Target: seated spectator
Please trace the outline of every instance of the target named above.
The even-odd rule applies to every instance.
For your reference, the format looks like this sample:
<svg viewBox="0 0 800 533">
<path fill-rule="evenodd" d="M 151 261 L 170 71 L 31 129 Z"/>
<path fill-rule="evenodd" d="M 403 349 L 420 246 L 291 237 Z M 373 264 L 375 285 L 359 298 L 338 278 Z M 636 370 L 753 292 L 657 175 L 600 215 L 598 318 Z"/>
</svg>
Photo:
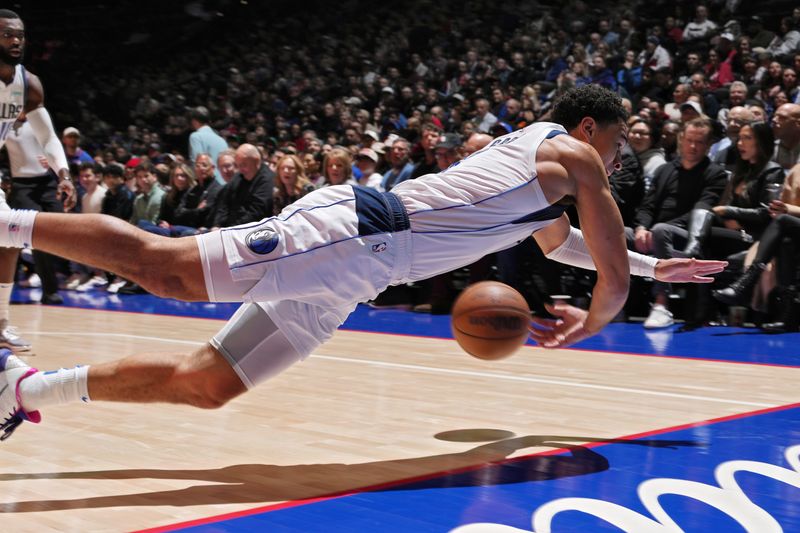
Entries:
<svg viewBox="0 0 800 533">
<path fill-rule="evenodd" d="M 684 42 L 699 41 L 710 37 L 717 28 L 717 24 L 708 19 L 708 10 L 706 6 L 702 5 L 698 5 L 695 10 L 695 16 L 694 20 L 688 23 L 684 29 L 683 34 L 683 38 Z"/>
<path fill-rule="evenodd" d="M 800 105 L 796 104 L 786 103 L 776 109 L 772 119 L 772 128 L 774 136 L 777 140 L 773 155 L 772 160 L 778 163 L 783 169 L 788 170 L 800 162 Z"/>
<path fill-rule="evenodd" d="M 643 67 L 636 59 L 636 53 L 632 50 L 626 50 L 624 57 L 624 61 L 622 65 L 616 73 L 616 81 L 618 86 L 624 89 L 628 97 L 636 94 L 642 82 L 642 73 Z"/>
<path fill-rule="evenodd" d="M 706 155 L 711 143 L 713 125 L 706 117 L 685 123 L 679 137 L 680 158 L 661 166 L 656 173 L 650 189 L 636 213 L 634 228 L 625 228 L 629 247 L 643 254 L 651 254 L 658 258 L 669 258 L 683 255 L 698 237 L 706 233 L 712 219 L 710 209 L 717 204 L 727 180 L 724 170 L 710 161 Z M 655 301 L 651 311 L 644 324 L 647 329 L 668 327 L 674 323 L 672 314 L 668 308 L 669 285 L 655 281 L 653 289 Z"/>
<path fill-rule="evenodd" d="M 275 189 L 273 197 L 273 214 L 278 215 L 286 207 L 315 189 L 314 185 L 306 178 L 304 168 L 298 156 L 294 155 L 286 155 L 278 161 L 277 168 L 277 173 L 275 181 Z"/>
<path fill-rule="evenodd" d="M 685 84 L 679 83 L 673 88 L 672 101 L 666 104 L 663 110 L 670 120 L 679 121 L 681 117 L 680 106 L 687 101 L 690 94 L 689 86 Z"/>
<path fill-rule="evenodd" d="M 729 305 L 751 305 L 751 298 L 757 284 L 773 259 L 778 259 L 777 278 L 777 287 L 789 297 L 784 300 L 793 301 L 797 294 L 797 266 L 794 259 L 800 243 L 800 163 L 792 169 L 786 179 L 779 198 L 773 199 L 769 204 L 769 213 L 771 220 L 758 242 L 754 259 L 751 264 L 740 277 L 727 287 L 713 292 L 715 299 Z M 763 328 L 773 331 L 788 331 L 797 329 L 798 316 L 791 316 L 792 308 L 786 305 L 776 322 L 765 324 Z M 786 247 L 786 239 L 790 239 L 794 246 Z M 782 253 L 787 247 L 788 253 Z M 774 284 L 768 282 L 769 287 Z"/>
<path fill-rule="evenodd" d="M 130 221 L 133 225 L 138 225 L 140 221 L 147 221 L 155 224 L 159 220 L 162 200 L 165 193 L 158 183 L 156 172 L 154 165 L 150 161 L 145 161 L 138 164 L 134 170 L 134 174 L 136 181 L 136 187 L 139 192 L 134 201 L 132 214 Z"/>
<path fill-rule="evenodd" d="M 494 125 L 498 120 L 496 116 L 490 112 L 490 104 L 488 100 L 484 98 L 480 98 L 475 101 L 475 117 L 473 121 L 478 131 L 485 133 L 489 132 Z"/>
<path fill-rule="evenodd" d="M 81 137 L 81 135 L 78 129 L 74 127 L 67 127 L 62 134 L 62 140 L 66 157 L 69 164 L 94 163 L 94 158 L 79 146 Z"/>
<path fill-rule="evenodd" d="M 325 157 L 323 161 L 323 172 L 324 180 L 323 187 L 346 184 L 355 184 L 357 183 L 353 175 L 352 159 L 349 152 L 341 148 L 333 148 Z"/>
<path fill-rule="evenodd" d="M 255 221 L 271 216 L 273 212 L 273 199 L 274 175 L 263 161 L 260 153 L 254 145 L 246 143 L 236 148 L 235 157 L 237 172 L 229 183 L 225 185 L 217 197 L 216 210 L 213 227 L 218 228 L 228 227 Z"/>
<path fill-rule="evenodd" d="M 377 153 L 370 148 L 361 148 L 356 155 L 355 160 L 355 166 L 361 171 L 362 177 L 358 180 L 358 184 L 362 186 L 373 188 L 382 192 L 381 184 L 383 177 L 380 173 L 376 172 L 376 168 L 379 161 L 379 157 Z"/>
<path fill-rule="evenodd" d="M 690 85 L 691 91 L 693 95 L 697 95 L 700 99 L 701 106 L 707 116 L 712 117 L 716 117 L 719 110 L 719 102 L 710 89 L 708 83 L 706 76 L 703 72 L 697 72 L 691 76 Z"/>
<path fill-rule="evenodd" d="M 730 84 L 734 79 L 732 68 L 729 62 L 721 60 L 720 54 L 717 50 L 712 48 L 708 54 L 708 62 L 704 68 L 709 90 L 714 91 Z"/>
<path fill-rule="evenodd" d="M 317 188 L 321 186 L 324 182 L 324 177 L 321 171 L 321 161 L 322 159 L 321 150 L 316 152 L 305 152 L 302 157 L 305 173 L 310 182 Z"/>
<path fill-rule="evenodd" d="M 739 160 L 739 152 L 736 145 L 742 125 L 754 121 L 754 114 L 748 109 L 741 106 L 735 106 L 727 113 L 727 119 L 726 136 L 712 146 L 709 155 L 712 161 L 722 166 L 732 173 Z"/>
<path fill-rule="evenodd" d="M 746 249 L 755 241 L 760 238 L 770 219 L 768 205 L 775 199 L 783 184 L 785 172 L 778 164 L 770 160 L 774 144 L 774 138 L 771 127 L 763 122 L 750 122 L 741 127 L 738 138 L 737 147 L 740 156 L 738 162 L 719 204 L 711 210 L 724 227 L 713 229 L 706 247 L 714 257 L 724 257 Z"/>
<path fill-rule="evenodd" d="M 389 161 L 391 168 L 383 176 L 382 187 L 385 191 L 389 191 L 394 186 L 410 178 L 414 169 L 414 164 L 409 160 L 410 150 L 410 143 L 402 137 L 398 137 L 393 141 L 389 150 Z"/>
<path fill-rule="evenodd" d="M 191 235 L 206 232 L 208 228 L 213 226 L 216 212 L 216 201 L 223 187 L 216 178 L 215 168 L 208 154 L 202 153 L 197 155 L 194 167 L 194 176 L 197 182 L 180 199 L 174 210 L 173 220 L 169 222 L 176 227 L 170 229 L 170 236 Z M 223 181 L 227 184 L 232 180 L 236 172 L 235 159 L 235 152 L 231 150 L 224 150 L 218 154 L 217 170 Z"/>
<path fill-rule="evenodd" d="M 662 125 L 661 132 L 661 137 L 658 146 L 664 150 L 664 155 L 667 162 L 674 161 L 677 157 L 677 141 L 681 126 L 678 121 L 668 120 Z"/>
<path fill-rule="evenodd" d="M 181 205 L 186 209 L 197 208 L 204 188 L 198 184 L 194 171 L 187 164 L 176 164 L 170 171 L 170 187 L 167 193 L 163 196 L 158 223 L 154 224 L 143 220 L 137 224 L 141 229 L 160 235 L 170 237 L 179 237 L 197 234 L 199 230 L 195 227 L 182 225 L 181 222 L 187 222 L 187 217 L 183 211 L 184 219 L 180 219 L 178 215 Z M 212 166 L 208 173 L 207 181 L 216 181 Z M 203 158 L 209 158 L 208 154 L 199 154 L 196 159 L 196 165 Z"/>
<path fill-rule="evenodd" d="M 649 68 L 655 72 L 671 68 L 672 61 L 668 51 L 661 45 L 658 37 L 654 36 L 647 37 L 646 48 L 640 54 L 638 59 L 641 66 L 645 69 Z"/>
<path fill-rule="evenodd" d="M 95 163 L 84 162 L 79 167 L 79 181 L 83 192 L 78 199 L 80 213 L 89 213 L 98 214 L 102 212 L 102 206 L 103 200 L 107 192 L 106 186 L 102 184 L 103 172 L 103 168 L 99 165 Z"/>
<path fill-rule="evenodd" d="M 656 170 L 666 162 L 664 149 L 656 145 L 660 140 L 659 132 L 648 122 L 638 117 L 634 117 L 628 122 L 629 128 L 628 138 L 629 144 L 635 153 L 642 168 L 644 183 L 644 192 L 650 189 Z"/>
<path fill-rule="evenodd" d="M 735 81 L 730 84 L 728 101 L 723 102 L 717 116 L 717 120 L 720 124 L 725 125 L 728 123 L 728 114 L 731 108 L 745 105 L 747 99 L 748 91 L 747 85 L 740 81 Z M 712 150 L 711 156 L 713 157 L 714 153 Z"/>
<path fill-rule="evenodd" d="M 797 29 L 796 23 L 792 17 L 784 17 L 780 19 L 779 30 L 776 35 L 767 47 L 766 52 L 779 59 L 788 59 L 792 54 L 800 49 L 800 33 Z"/>
<path fill-rule="evenodd" d="M 423 152 L 423 157 L 418 162 L 409 179 L 412 179 L 429 174 L 438 172 L 437 162 L 434 153 L 434 148 L 442 133 L 442 129 L 430 121 L 422 125 L 422 133 L 419 145 Z"/>
<path fill-rule="evenodd" d="M 125 185 L 125 180 L 124 169 L 119 164 L 113 163 L 106 166 L 103 170 L 103 183 L 107 190 L 102 202 L 101 209 L 101 213 L 119 218 L 126 221 L 130 221 L 133 211 L 133 203 L 136 195 L 129 189 Z"/>
<path fill-rule="evenodd" d="M 594 54 L 590 68 L 590 75 L 591 83 L 605 87 L 611 90 L 616 90 L 617 86 L 616 81 L 612 72 L 607 66 L 605 58 L 599 54 Z"/>
</svg>

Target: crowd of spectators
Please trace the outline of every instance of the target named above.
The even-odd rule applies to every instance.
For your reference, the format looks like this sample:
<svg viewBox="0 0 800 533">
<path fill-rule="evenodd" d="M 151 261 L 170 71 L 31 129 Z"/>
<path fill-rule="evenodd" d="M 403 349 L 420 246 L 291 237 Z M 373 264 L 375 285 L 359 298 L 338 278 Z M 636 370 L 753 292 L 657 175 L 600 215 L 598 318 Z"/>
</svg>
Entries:
<svg viewBox="0 0 800 533">
<path fill-rule="evenodd" d="M 571 87 L 596 83 L 618 93 L 631 112 L 629 146 L 623 155 L 623 168 L 609 178 L 626 225 L 630 248 L 657 256 L 732 257 L 743 277 L 721 280 L 714 295 L 700 289 L 688 296 L 694 313 L 684 313 L 687 323 L 699 325 L 726 317 L 724 304 L 751 307 L 776 330 L 796 328 L 795 261 L 785 247 L 778 281 L 768 264 L 777 254 L 773 240 L 766 253 L 755 244 L 763 237 L 796 240 L 800 137 L 800 8 L 781 1 L 752 5 L 732 0 L 705 3 L 629 1 L 595 4 L 577 0 L 552 5 L 518 0 L 498 4 L 482 0 L 454 4 L 414 0 L 399 13 L 389 4 L 364 7 L 355 1 L 312 12 L 314 16 L 268 15 L 268 7 L 194 4 L 183 13 L 195 37 L 154 58 L 158 38 L 177 29 L 171 26 L 129 39 L 126 65 L 106 62 L 87 44 L 80 65 L 62 58 L 74 49 L 57 40 L 39 49 L 31 70 L 39 67 L 51 93 L 48 106 L 59 124 L 65 124 L 64 142 L 70 161 L 79 164 L 91 159 L 108 187 L 107 198 L 119 198 L 120 183 L 137 195 L 127 219 L 150 231 L 179 236 L 270 216 L 317 187 L 351 182 L 382 190 L 438 170 L 468 154 L 469 147 L 548 118 L 553 99 Z M 536 282 L 526 294 L 535 301 L 542 295 L 586 292 L 580 274 L 550 265 L 534 249 Z M 645 326 L 656 328 L 673 324 L 669 287 L 655 284 Z M 442 311 L 453 294 L 451 280 L 428 291 L 417 310 Z M 528 270 L 508 257 L 497 257 L 498 277 L 520 285 Z M 56 82 L 63 74 L 69 64 L 69 84 Z M 138 58 L 131 50 L 152 52 Z M 93 198 L 95 188 L 83 186 Z"/>
</svg>

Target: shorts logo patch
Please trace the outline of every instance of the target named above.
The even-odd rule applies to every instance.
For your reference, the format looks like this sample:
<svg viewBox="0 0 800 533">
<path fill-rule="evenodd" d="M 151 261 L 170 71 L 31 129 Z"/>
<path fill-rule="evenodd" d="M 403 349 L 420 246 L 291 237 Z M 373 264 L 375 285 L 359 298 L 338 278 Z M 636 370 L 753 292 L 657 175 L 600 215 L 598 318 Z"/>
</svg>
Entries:
<svg viewBox="0 0 800 533">
<path fill-rule="evenodd" d="M 279 235 L 270 229 L 262 229 L 254 231 L 247 235 L 245 241 L 248 248 L 256 254 L 265 255 L 273 251 L 277 246 L 279 242 Z"/>
<path fill-rule="evenodd" d="M 372 250 L 374 253 L 378 253 L 382 252 L 386 250 L 387 246 L 386 242 L 381 242 L 381 243 L 373 245 L 371 246 Z"/>
</svg>

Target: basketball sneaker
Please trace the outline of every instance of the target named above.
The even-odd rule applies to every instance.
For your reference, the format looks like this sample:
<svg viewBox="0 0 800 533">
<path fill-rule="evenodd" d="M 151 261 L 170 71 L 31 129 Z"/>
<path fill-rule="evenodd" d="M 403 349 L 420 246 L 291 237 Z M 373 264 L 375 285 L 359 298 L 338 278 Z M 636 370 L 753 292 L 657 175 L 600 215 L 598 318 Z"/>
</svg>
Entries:
<svg viewBox="0 0 800 533">
<path fill-rule="evenodd" d="M 31 347 L 31 343 L 20 336 L 16 327 L 5 325 L 3 328 L 2 321 L 0 321 L 0 348 L 6 348 L 16 353 L 17 352 L 29 351 Z"/>
<path fill-rule="evenodd" d="M 31 368 L 6 349 L 0 349 L 0 432 L 0 441 L 9 438 L 17 427 L 25 420 L 35 423 L 41 422 L 41 414 L 37 411 L 26 412 L 22 409 L 19 391 L 19 385 L 22 380 L 37 372 L 36 368 Z"/>
</svg>

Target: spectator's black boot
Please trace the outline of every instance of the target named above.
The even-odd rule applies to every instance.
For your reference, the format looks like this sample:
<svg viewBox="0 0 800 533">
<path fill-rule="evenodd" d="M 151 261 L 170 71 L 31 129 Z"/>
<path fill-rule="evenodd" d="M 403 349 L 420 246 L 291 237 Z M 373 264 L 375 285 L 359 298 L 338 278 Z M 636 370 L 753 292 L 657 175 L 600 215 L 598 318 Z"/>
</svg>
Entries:
<svg viewBox="0 0 800 533">
<path fill-rule="evenodd" d="M 779 291 L 778 302 L 778 312 L 773 322 L 762 324 L 761 328 L 766 332 L 773 333 L 796 332 L 800 326 L 800 295 L 795 287 L 781 288 L 780 287 L 775 290 Z"/>
<path fill-rule="evenodd" d="M 747 305 L 752 295 L 753 290 L 761 275 L 766 267 L 766 263 L 753 263 L 741 276 L 728 287 L 713 292 L 714 298 L 723 303 L 730 305 Z"/>
<path fill-rule="evenodd" d="M 701 258 L 702 256 L 704 243 L 710 232 L 714 217 L 713 212 L 703 209 L 695 209 L 691 211 L 688 226 L 688 240 L 683 252 L 676 252 L 676 256 L 688 258 Z"/>
</svg>

